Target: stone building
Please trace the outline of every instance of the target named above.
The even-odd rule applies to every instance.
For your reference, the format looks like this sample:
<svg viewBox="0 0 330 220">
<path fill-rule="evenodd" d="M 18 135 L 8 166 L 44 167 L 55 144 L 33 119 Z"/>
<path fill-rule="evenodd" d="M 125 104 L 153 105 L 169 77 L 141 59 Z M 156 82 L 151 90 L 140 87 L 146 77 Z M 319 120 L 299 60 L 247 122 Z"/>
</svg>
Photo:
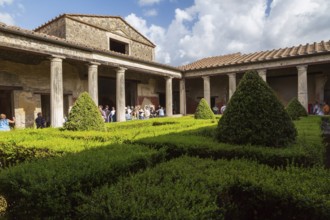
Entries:
<svg viewBox="0 0 330 220">
<path fill-rule="evenodd" d="M 63 119 L 81 92 L 88 91 L 96 104 L 108 105 L 116 107 L 118 121 L 125 121 L 124 110 L 125 106 L 145 105 L 166 106 L 166 113 L 169 117 L 174 113 L 186 114 L 193 113 L 200 98 L 205 97 L 212 106 L 216 105 L 220 106 L 228 101 L 235 90 L 237 84 L 245 71 L 250 70 L 256 70 L 276 92 L 285 105 L 292 97 L 298 97 L 305 107 L 317 100 L 321 101 L 330 99 L 330 83 L 328 79 L 330 72 L 330 42 L 323 42 L 288 48 L 247 54 L 237 53 L 223 56 L 206 58 L 181 67 L 174 67 L 155 62 L 154 44 L 136 30 L 120 17 L 76 14 L 63 14 L 32 31 L 10 26 L 0 23 L 0 113 L 6 113 L 9 117 L 16 116 L 16 127 L 28 127 L 32 126 L 37 113 L 41 111 L 53 127 L 60 127 L 63 123 Z"/>
</svg>

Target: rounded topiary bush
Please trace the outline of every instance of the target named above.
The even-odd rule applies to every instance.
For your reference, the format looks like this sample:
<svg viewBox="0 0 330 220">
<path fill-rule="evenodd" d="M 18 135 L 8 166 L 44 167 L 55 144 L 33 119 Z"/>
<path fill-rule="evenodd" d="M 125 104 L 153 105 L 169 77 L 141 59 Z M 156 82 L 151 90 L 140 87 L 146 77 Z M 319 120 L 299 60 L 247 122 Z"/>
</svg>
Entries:
<svg viewBox="0 0 330 220">
<path fill-rule="evenodd" d="M 286 108 L 287 113 L 288 113 L 292 120 L 297 120 L 301 117 L 309 116 L 308 115 L 306 109 L 303 107 L 297 98 L 293 98 L 288 104 Z"/>
<path fill-rule="evenodd" d="M 215 119 L 215 116 L 213 112 L 207 102 L 204 98 L 202 98 L 199 103 L 196 110 L 195 115 L 194 114 L 195 119 Z"/>
<path fill-rule="evenodd" d="M 67 121 L 64 125 L 64 129 L 67 130 L 72 130 L 76 131 L 78 130 L 82 131 L 87 130 L 93 130 L 104 131 L 105 129 L 105 124 L 100 112 L 99 112 L 98 108 L 87 92 L 84 92 L 79 96 L 71 110 Z"/>
<path fill-rule="evenodd" d="M 245 74 L 239 84 L 238 88 L 231 98 L 225 112 L 219 121 L 216 133 L 217 139 L 221 142 L 236 144 L 245 144 L 268 146 L 278 147 L 287 145 L 294 142 L 296 138 L 297 132 L 289 116 L 271 88 L 259 76 L 256 72 L 250 71 Z"/>
</svg>

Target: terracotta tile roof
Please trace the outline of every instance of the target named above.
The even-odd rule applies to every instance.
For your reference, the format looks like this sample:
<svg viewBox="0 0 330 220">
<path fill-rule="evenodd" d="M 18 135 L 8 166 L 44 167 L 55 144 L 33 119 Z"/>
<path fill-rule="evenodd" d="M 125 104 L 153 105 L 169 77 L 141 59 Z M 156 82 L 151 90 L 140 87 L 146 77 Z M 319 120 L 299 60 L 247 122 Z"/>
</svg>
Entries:
<svg viewBox="0 0 330 220">
<path fill-rule="evenodd" d="M 151 44 L 151 45 L 155 47 L 156 45 L 152 42 L 146 37 L 142 34 L 136 29 L 132 26 L 124 19 L 120 16 L 99 15 L 87 14 L 79 14 L 69 13 L 67 14 L 61 14 L 34 29 L 34 31 L 38 32 L 40 29 L 56 21 L 61 18 L 66 17 L 70 18 L 73 17 L 88 17 L 105 18 L 114 18 L 122 20 L 123 22 L 135 31 Z"/>
<path fill-rule="evenodd" d="M 48 42 L 60 45 L 76 48 L 83 50 L 88 51 L 105 54 L 121 58 L 132 61 L 135 61 L 152 65 L 169 69 L 176 71 L 181 71 L 179 68 L 172 66 L 152 61 L 145 60 L 140 58 L 108 50 L 98 48 L 72 41 L 50 35 L 20 28 L 21 27 L 7 25 L 4 23 L 0 22 L 0 31 L 12 33 L 18 35 L 25 36 L 29 38 L 33 38 L 39 40 Z"/>
<path fill-rule="evenodd" d="M 182 71 L 186 71 L 212 68 L 226 66 L 243 64 L 250 63 L 267 61 L 288 58 L 303 56 L 313 55 L 317 54 L 328 53 L 330 52 L 330 41 L 323 41 L 319 42 L 315 42 L 311 44 L 302 45 L 284 48 L 276 49 L 265 51 L 256 52 L 248 54 L 244 54 L 238 53 L 220 56 L 204 58 L 195 62 L 185 65 L 179 67 Z"/>
</svg>

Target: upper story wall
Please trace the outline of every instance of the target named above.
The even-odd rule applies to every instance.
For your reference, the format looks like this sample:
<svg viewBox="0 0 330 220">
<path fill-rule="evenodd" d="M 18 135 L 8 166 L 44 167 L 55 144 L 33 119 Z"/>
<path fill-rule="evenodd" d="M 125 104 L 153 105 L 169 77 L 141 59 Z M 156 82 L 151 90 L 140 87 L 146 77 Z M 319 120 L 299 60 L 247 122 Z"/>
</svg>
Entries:
<svg viewBox="0 0 330 220">
<path fill-rule="evenodd" d="M 65 38 L 66 36 L 66 18 L 63 17 L 63 18 L 52 20 L 54 21 L 50 22 L 46 25 L 44 25 L 36 29 L 35 31 L 42 33 L 43 33 L 61 38 Z"/>
<path fill-rule="evenodd" d="M 100 16 L 76 15 L 66 15 L 55 19 L 47 24 L 37 29 L 35 31 L 59 37 L 64 38 L 70 41 L 74 41 L 94 48 L 98 48 L 106 50 L 110 50 L 110 38 L 112 43 L 119 42 L 124 45 L 126 54 L 143 59 L 151 61 L 154 61 L 154 49 L 155 45 L 133 28 L 120 17 Z"/>
</svg>

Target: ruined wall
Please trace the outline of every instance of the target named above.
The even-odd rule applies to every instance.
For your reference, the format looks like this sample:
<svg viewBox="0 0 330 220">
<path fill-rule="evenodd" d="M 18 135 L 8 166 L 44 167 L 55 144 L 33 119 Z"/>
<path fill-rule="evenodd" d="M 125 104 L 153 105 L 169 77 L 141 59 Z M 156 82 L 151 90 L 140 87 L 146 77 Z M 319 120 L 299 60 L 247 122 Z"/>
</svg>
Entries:
<svg viewBox="0 0 330 220">
<path fill-rule="evenodd" d="M 66 26 L 65 28 L 66 22 L 66 18 L 61 18 L 57 20 L 52 22 L 49 24 L 43 27 L 36 31 L 42 33 L 43 33 L 54 36 L 61 38 L 65 38 L 66 36 Z"/>
<path fill-rule="evenodd" d="M 20 128 L 25 127 L 32 127 L 37 113 L 41 111 L 41 95 L 50 95 L 50 65 L 49 61 L 44 61 L 38 65 L 29 65 L 7 61 L 0 61 L 0 86 L 15 86 L 18 88 L 13 91 L 13 102 L 12 104 L 13 112 L 16 118 L 16 127 Z M 87 90 L 87 81 L 80 79 L 78 72 L 74 66 L 64 63 L 63 68 L 64 94 L 72 94 L 72 97 L 66 97 L 76 99 L 81 92 Z M 64 100 L 66 102 L 66 109 L 63 111 L 67 112 L 70 104 L 71 106 L 73 101 L 68 100 Z"/>
</svg>

